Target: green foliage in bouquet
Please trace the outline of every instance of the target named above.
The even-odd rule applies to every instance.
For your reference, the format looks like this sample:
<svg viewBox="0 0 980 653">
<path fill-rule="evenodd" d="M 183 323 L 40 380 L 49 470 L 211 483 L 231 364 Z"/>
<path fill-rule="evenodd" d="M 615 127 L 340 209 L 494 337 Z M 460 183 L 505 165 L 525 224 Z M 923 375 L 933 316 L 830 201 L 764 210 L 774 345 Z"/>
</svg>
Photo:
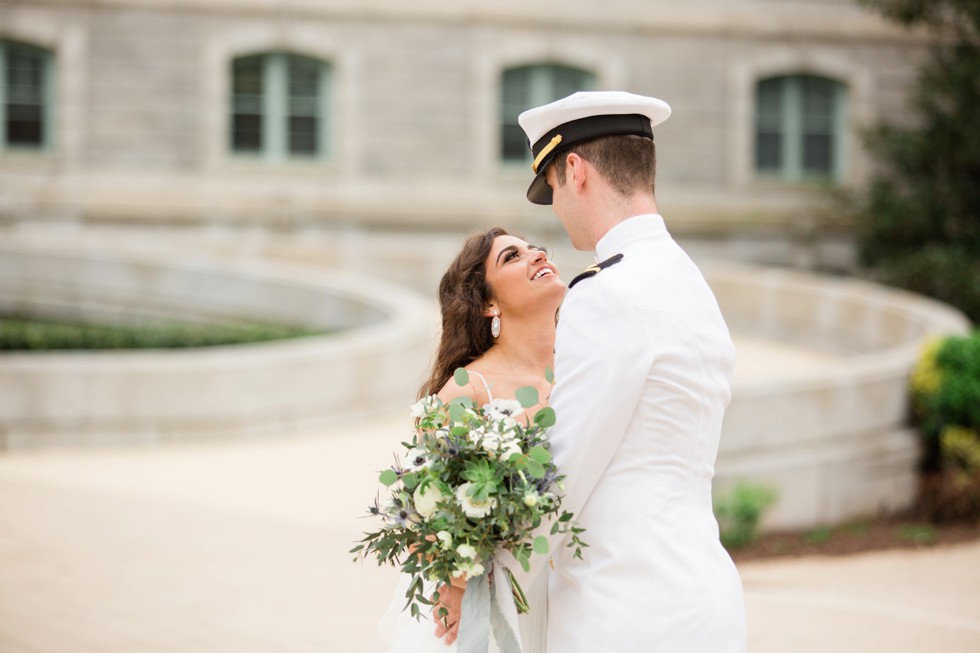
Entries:
<svg viewBox="0 0 980 653">
<path fill-rule="evenodd" d="M 432 394 L 413 405 L 411 415 L 418 420 L 412 442 L 402 442 L 407 454 L 378 476 L 386 495 L 369 507 L 369 514 L 380 521 L 380 528 L 367 534 L 350 552 L 356 554 L 355 560 L 374 556 L 380 564 L 398 566 L 411 577 L 405 603 L 414 618 L 420 615 L 420 605 L 432 605 L 426 594 L 426 580 L 439 586 L 458 578 L 481 577 L 498 546 L 510 551 L 526 571 L 532 554 L 547 555 L 549 547 L 546 536 L 531 537 L 534 530 L 546 521 L 552 522 L 551 533 L 567 533 L 574 556 L 580 558 L 585 543 L 571 513 L 561 510 L 562 476 L 553 462 L 546 433 L 556 420 L 554 409 L 542 408 L 530 418 L 523 412 L 539 403 L 537 389 L 527 386 L 516 391 L 516 400 L 497 399 L 480 408 L 465 396 L 445 403 Z M 527 612 L 527 605 L 520 587 L 510 578 L 519 612 Z M 453 376 L 460 387 L 469 384 L 468 372 L 460 367 Z"/>
<path fill-rule="evenodd" d="M 967 337 L 956 336 L 930 342 L 925 346 L 911 378 L 912 408 L 926 447 L 924 467 L 926 478 L 921 507 L 929 518 L 935 520 L 980 517 L 980 329 Z"/>
</svg>

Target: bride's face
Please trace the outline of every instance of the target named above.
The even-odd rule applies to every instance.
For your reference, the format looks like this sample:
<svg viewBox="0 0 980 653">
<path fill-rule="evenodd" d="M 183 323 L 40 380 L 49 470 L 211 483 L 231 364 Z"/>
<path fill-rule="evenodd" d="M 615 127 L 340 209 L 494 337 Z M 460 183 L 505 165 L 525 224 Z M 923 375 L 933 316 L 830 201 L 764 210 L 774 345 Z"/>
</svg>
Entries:
<svg viewBox="0 0 980 653">
<path fill-rule="evenodd" d="M 508 234 L 496 237 L 486 261 L 486 277 L 494 296 L 494 303 L 503 314 L 524 314 L 539 310 L 549 310 L 553 312 L 560 304 L 567 286 L 560 278 L 557 266 L 549 260 L 547 251 Z"/>
</svg>

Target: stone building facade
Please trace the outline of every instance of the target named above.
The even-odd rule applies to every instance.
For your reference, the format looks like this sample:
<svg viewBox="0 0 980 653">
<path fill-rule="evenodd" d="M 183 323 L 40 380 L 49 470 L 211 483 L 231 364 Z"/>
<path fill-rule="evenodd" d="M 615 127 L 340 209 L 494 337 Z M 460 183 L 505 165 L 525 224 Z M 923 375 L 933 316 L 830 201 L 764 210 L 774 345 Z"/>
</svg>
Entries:
<svg viewBox="0 0 980 653">
<path fill-rule="evenodd" d="M 822 229 L 827 188 L 852 188 L 868 178 L 870 163 L 861 145 L 860 130 L 880 118 L 903 119 L 905 96 L 929 41 L 899 29 L 852 1 L 705 0 L 677 3 L 658 0 L 543 0 L 533 3 L 508 0 L 0 0 L 0 117 L 5 122 L 0 150 L 0 221 L 17 223 L 43 220 L 175 225 L 258 225 L 272 229 L 304 227 L 465 229 L 495 222 L 540 231 L 556 228 L 549 212 L 524 201 L 531 170 L 514 146 L 513 117 L 523 104 L 547 101 L 577 88 L 622 89 L 663 98 L 673 106 L 672 118 L 658 130 L 658 204 L 676 234 L 714 239 L 788 239 Z"/>
</svg>

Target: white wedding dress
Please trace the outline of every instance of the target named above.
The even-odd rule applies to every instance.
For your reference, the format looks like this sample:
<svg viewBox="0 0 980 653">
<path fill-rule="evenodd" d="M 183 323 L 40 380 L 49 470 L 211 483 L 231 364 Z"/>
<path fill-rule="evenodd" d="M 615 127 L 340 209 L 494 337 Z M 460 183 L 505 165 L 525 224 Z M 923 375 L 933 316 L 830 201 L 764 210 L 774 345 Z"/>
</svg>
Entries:
<svg viewBox="0 0 980 653">
<path fill-rule="evenodd" d="M 410 616 L 409 612 L 403 609 L 407 600 L 406 595 L 410 579 L 407 574 L 401 574 L 392 599 L 378 626 L 380 636 L 385 645 L 384 651 L 388 653 L 455 653 L 457 649 L 456 642 L 447 647 L 444 640 L 435 636 L 436 623 L 431 615 L 426 613 L 418 620 Z M 517 616 L 523 653 L 546 653 L 547 619 L 548 569 L 538 575 L 530 587 L 522 587 L 529 606 L 529 613 Z M 483 376 L 476 372 L 469 372 L 482 380 L 491 399 L 490 388 Z M 489 653 L 498 653 L 491 635 Z M 435 588 L 427 587 L 427 595 L 431 595 Z"/>
</svg>

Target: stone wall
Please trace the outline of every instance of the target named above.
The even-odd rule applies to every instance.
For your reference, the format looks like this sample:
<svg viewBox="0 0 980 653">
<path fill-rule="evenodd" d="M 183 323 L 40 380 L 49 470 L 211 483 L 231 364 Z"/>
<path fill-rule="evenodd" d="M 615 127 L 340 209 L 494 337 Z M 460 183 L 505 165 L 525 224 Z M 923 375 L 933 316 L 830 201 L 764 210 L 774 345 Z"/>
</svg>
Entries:
<svg viewBox="0 0 980 653">
<path fill-rule="evenodd" d="M 659 161 L 658 200 L 675 233 L 725 239 L 747 233 L 784 242 L 796 238 L 790 224 L 824 220 L 819 210 L 821 189 L 761 181 L 754 177 L 752 161 L 754 83 L 766 75 L 804 73 L 830 76 L 847 83 L 849 95 L 847 188 L 865 180 L 869 169 L 857 132 L 878 117 L 902 117 L 905 93 L 926 42 L 920 35 L 907 35 L 850 2 L 638 2 L 416 2 L 332 0 L 6 0 L 0 4 L 0 37 L 30 42 L 53 50 L 57 58 L 56 143 L 52 152 L 0 154 L 0 220 L 75 220 L 144 223 L 258 224 L 273 229 L 292 229 L 298 225 L 421 226 L 453 229 L 491 223 L 540 228 L 553 224 L 550 212 L 523 200 L 530 170 L 498 161 L 499 85 L 503 68 L 531 62 L 559 62 L 594 70 L 599 88 L 621 88 L 668 99 L 675 114 L 657 133 Z M 238 159 L 228 151 L 228 69 L 234 56 L 265 51 L 292 51 L 332 62 L 331 159 L 318 163 L 268 164 Z"/>
</svg>

